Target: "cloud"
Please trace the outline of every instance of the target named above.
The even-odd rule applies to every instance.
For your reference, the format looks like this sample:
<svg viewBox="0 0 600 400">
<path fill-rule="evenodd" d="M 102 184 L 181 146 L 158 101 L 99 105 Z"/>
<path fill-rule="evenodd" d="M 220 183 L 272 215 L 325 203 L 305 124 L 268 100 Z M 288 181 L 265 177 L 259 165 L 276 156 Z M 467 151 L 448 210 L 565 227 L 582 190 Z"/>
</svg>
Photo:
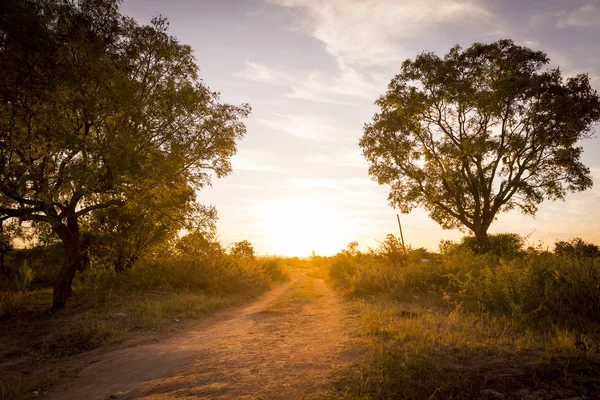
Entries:
<svg viewBox="0 0 600 400">
<path fill-rule="evenodd" d="M 270 3 L 285 7 L 297 8 L 304 11 L 306 18 L 299 28 L 307 32 L 324 43 L 328 53 L 335 57 L 342 66 L 354 64 L 361 66 L 394 64 L 405 58 L 399 42 L 403 39 L 415 39 L 445 23 L 464 23 L 469 20 L 480 21 L 492 16 L 483 6 L 476 3 L 458 0 L 328 0 L 266 0 Z"/>
<path fill-rule="evenodd" d="M 241 71 L 234 73 L 233 76 L 237 78 L 248 79 L 246 80 L 265 82 L 270 82 L 274 81 L 278 79 L 277 73 L 272 69 L 264 65 L 253 62 L 247 61 L 245 63 L 245 68 Z"/>
<path fill-rule="evenodd" d="M 557 26 L 561 28 L 566 27 L 595 28 L 600 28 L 600 9 L 595 2 L 583 6 L 565 15 L 557 21 Z"/>
<path fill-rule="evenodd" d="M 353 152 L 346 153 L 340 154 L 330 154 L 332 155 L 318 154 L 312 155 L 305 157 L 305 161 L 310 163 L 321 164 L 328 164 L 341 167 L 360 168 L 367 170 L 368 165 L 366 161 L 358 150 Z"/>
<path fill-rule="evenodd" d="M 280 167 L 263 164 L 250 157 L 244 156 L 235 155 L 231 161 L 233 171 L 243 171 L 266 172 L 270 172 L 279 173 L 284 172 Z"/>
<path fill-rule="evenodd" d="M 314 115 L 287 114 L 271 113 L 269 117 L 261 118 L 257 121 L 262 125 L 266 126 L 272 129 L 290 134 L 300 138 L 317 140 L 321 142 L 338 142 L 351 141 L 346 136 L 346 132 L 339 127 L 331 124 L 324 119 Z"/>
<path fill-rule="evenodd" d="M 341 66 L 338 75 L 333 75 L 315 71 L 302 75 L 296 74 L 280 69 L 275 69 L 261 63 L 246 61 L 244 69 L 233 74 L 234 77 L 251 81 L 279 85 L 288 85 L 289 91 L 283 95 L 289 98 L 332 104 L 351 104 L 353 98 L 373 101 L 376 97 L 385 87 L 385 80 L 380 76 L 375 75 L 370 78 L 352 68 L 345 66 Z"/>
<path fill-rule="evenodd" d="M 367 178 L 356 178 L 338 179 L 316 178 L 293 178 L 289 180 L 294 185 L 302 187 L 335 189 L 345 191 L 353 191 L 358 189 L 356 188 L 374 187 L 378 184 Z"/>
<path fill-rule="evenodd" d="M 376 80 L 367 78 L 365 75 L 352 68 L 345 65 L 340 65 L 340 75 L 332 76 L 318 72 L 313 72 L 305 80 L 296 80 L 291 84 L 292 91 L 287 97 L 319 102 L 339 104 L 347 104 L 353 98 L 374 101 L 378 94 L 382 92 L 385 87 L 385 80 L 380 77 Z"/>
</svg>

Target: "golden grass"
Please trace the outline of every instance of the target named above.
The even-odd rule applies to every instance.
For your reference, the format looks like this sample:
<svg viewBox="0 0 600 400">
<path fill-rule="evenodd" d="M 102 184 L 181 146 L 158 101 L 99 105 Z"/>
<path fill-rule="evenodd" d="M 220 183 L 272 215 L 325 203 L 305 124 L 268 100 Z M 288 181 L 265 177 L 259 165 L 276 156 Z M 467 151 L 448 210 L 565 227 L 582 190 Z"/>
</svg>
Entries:
<svg viewBox="0 0 600 400">
<path fill-rule="evenodd" d="M 403 399 L 474 399 L 485 398 L 485 390 L 494 390 L 507 396 L 524 388 L 543 389 L 547 395 L 570 397 L 593 394 L 595 389 L 592 374 L 600 369 L 600 359 L 597 344 L 592 346 L 593 338 L 587 337 L 588 347 L 579 344 L 583 339 L 571 331 L 557 328 L 552 332 L 543 333 L 531 330 L 508 318 L 466 312 L 457 307 L 444 306 L 442 302 L 421 300 L 400 303 L 385 297 L 377 297 L 368 301 L 358 300 L 351 303 L 355 313 L 360 317 L 355 333 L 369 355 L 357 365 L 339 372 L 341 378 L 338 385 L 346 389 L 334 396 L 355 399 L 396 398 Z"/>
</svg>

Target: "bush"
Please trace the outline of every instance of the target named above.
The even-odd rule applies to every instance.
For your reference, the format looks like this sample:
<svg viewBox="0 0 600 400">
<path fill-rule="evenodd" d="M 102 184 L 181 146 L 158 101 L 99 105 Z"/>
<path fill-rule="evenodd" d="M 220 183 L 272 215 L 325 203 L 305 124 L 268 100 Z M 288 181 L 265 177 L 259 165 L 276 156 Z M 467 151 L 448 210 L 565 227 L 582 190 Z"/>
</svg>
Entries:
<svg viewBox="0 0 600 400">
<path fill-rule="evenodd" d="M 263 272 L 273 281 L 278 281 L 285 280 L 289 278 L 289 273 L 286 268 L 284 261 L 280 258 L 274 257 L 269 258 L 263 258 L 258 261 L 258 263 Z"/>
<path fill-rule="evenodd" d="M 496 234 L 490 234 L 489 237 L 491 247 L 489 253 L 491 255 L 508 259 L 511 259 L 523 254 L 524 238 L 518 234 L 512 233 L 500 233 Z M 460 245 L 469 249 L 476 254 L 480 253 L 479 244 L 474 236 L 464 236 L 461 240 Z"/>
<path fill-rule="evenodd" d="M 548 253 L 537 254 L 533 253 L 524 257 L 501 263 L 492 267 L 486 266 L 477 270 L 467 271 L 461 278 L 457 278 L 459 298 L 478 304 L 483 310 L 505 313 L 530 319 L 544 320 L 553 322 L 580 319 L 600 321 L 600 263 L 595 259 L 587 259 L 560 257 Z"/>
<path fill-rule="evenodd" d="M 600 321 L 600 258 L 560 255 L 532 250 L 522 251 L 522 238 L 512 234 L 495 235 L 495 251 L 487 254 L 475 254 L 467 239 L 460 243 L 442 242 L 440 246 L 441 256 L 428 257 L 428 262 L 422 262 L 418 254 L 409 253 L 409 261 L 405 267 L 398 269 L 389 259 L 374 252 L 363 254 L 344 251 L 330 259 L 329 277 L 348 294 L 357 295 L 386 294 L 398 298 L 426 292 L 443 293 L 446 300 L 457 302 L 472 310 L 510 315 L 528 323 L 550 324 L 568 322 Z"/>
<path fill-rule="evenodd" d="M 584 241 L 580 238 L 574 238 L 568 241 L 559 241 L 555 243 L 554 254 L 565 257 L 575 257 L 594 258 L 600 256 L 600 248 L 596 245 Z"/>
<path fill-rule="evenodd" d="M 7 255 L 5 261 L 7 268 L 11 271 L 14 276 L 24 263 L 27 262 L 29 267 L 32 269 L 35 275 L 35 281 L 40 283 L 53 284 L 60 269 L 64 262 L 64 250 L 62 246 L 58 244 L 53 244 L 45 246 L 36 246 L 29 248 L 15 249 Z"/>
<path fill-rule="evenodd" d="M 228 257 L 221 257 L 210 260 L 203 260 L 192 257 L 180 256 L 158 262 L 142 262 L 136 268 L 124 271 L 118 274 L 113 271 L 100 268 L 93 269 L 84 275 L 85 281 L 82 290 L 104 293 L 111 291 L 127 292 L 134 291 L 143 291 L 153 289 L 164 291 L 186 290 L 219 295 L 226 295 L 240 293 L 253 293 L 265 289 L 269 286 L 269 278 L 256 263 L 244 263 Z"/>
<path fill-rule="evenodd" d="M 15 275 L 15 282 L 17 291 L 22 293 L 26 292 L 29 288 L 33 280 L 35 275 L 33 270 L 29 266 L 27 261 L 24 261 L 19 269 Z"/>
</svg>

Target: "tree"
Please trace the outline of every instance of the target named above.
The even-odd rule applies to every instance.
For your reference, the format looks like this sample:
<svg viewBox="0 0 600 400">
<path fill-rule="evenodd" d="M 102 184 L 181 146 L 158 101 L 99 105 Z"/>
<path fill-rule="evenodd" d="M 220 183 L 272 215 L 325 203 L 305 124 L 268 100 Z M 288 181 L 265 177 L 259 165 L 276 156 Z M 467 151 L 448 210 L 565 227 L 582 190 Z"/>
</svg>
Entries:
<svg viewBox="0 0 600 400">
<path fill-rule="evenodd" d="M 254 248 L 252 244 L 247 240 L 242 241 L 233 243 L 229 251 L 232 256 L 239 258 L 246 258 L 253 259 L 255 255 Z"/>
<path fill-rule="evenodd" d="M 380 183 L 390 186 L 389 200 L 391 205 L 406 213 L 419 206 L 428 210 L 430 217 L 445 229 L 466 228 L 472 231 L 484 252 L 491 248 L 486 232 L 499 213 L 518 208 L 524 214 L 534 215 L 543 199 L 564 199 L 567 192 L 582 191 L 592 186 L 590 171 L 580 160 L 582 148 L 578 146 L 579 140 L 590 137 L 593 124 L 600 119 L 600 98 L 590 85 L 588 75 L 582 74 L 564 79 L 558 69 L 543 69 L 549 62 L 545 53 L 515 45 L 511 40 L 501 40 L 491 44 L 476 43 L 464 50 L 455 45 L 443 59 L 431 53 L 425 53 L 403 63 L 399 74 L 392 79 L 385 94 L 375 102 L 381 109 L 365 127 L 359 143 L 368 162 L 370 175 Z"/>
<path fill-rule="evenodd" d="M 215 238 L 214 236 L 206 232 L 194 231 L 180 238 L 175 245 L 175 247 L 180 257 L 190 259 L 199 260 L 203 262 L 218 259 L 224 255 L 225 251 L 219 242 Z"/>
<path fill-rule="evenodd" d="M 568 241 L 558 241 L 555 243 L 554 252 L 556 255 L 566 257 L 574 257 L 593 258 L 600 257 L 600 247 L 594 244 L 586 242 L 580 238 L 574 238 Z"/>
<path fill-rule="evenodd" d="M 390 261 L 391 265 L 396 269 L 400 266 L 404 266 L 406 255 L 405 249 L 400 239 L 396 237 L 392 234 L 388 234 L 383 242 L 380 243 L 376 252 L 377 254 L 386 258 Z"/>
<path fill-rule="evenodd" d="M 65 249 L 65 262 L 56 279 L 53 298 L 53 309 L 62 308 L 71 294 L 72 279 L 85 261 L 85 253 L 81 247 L 80 221 L 100 210 L 127 205 L 154 196 L 158 190 L 168 194 L 192 192 L 210 184 L 212 174 L 221 177 L 231 172 L 230 157 L 236 152 L 236 142 L 245 135 L 245 127 L 241 120 L 249 114 L 249 105 L 235 106 L 219 102 L 219 95 L 209 90 L 198 77 L 198 69 L 190 47 L 182 44 L 168 34 L 168 24 L 165 18 L 154 18 L 149 26 L 140 26 L 132 19 L 119 14 L 119 0 L 7 0 L 0 7 L 0 207 L 0 220 L 13 219 L 46 224 L 59 237 Z M 193 197 L 180 205 L 186 208 Z"/>
<path fill-rule="evenodd" d="M 165 250 L 182 229 L 200 232 L 214 232 L 217 217 L 215 208 L 192 202 L 195 193 L 191 190 L 181 193 L 174 193 L 162 190 L 154 191 L 154 196 L 148 196 L 138 201 L 134 199 L 124 207 L 112 207 L 96 211 L 85 225 L 85 232 L 91 237 L 90 244 L 92 256 L 106 265 L 112 265 L 117 273 L 133 268 L 134 264 L 142 257 L 157 257 L 161 251 Z"/>
</svg>

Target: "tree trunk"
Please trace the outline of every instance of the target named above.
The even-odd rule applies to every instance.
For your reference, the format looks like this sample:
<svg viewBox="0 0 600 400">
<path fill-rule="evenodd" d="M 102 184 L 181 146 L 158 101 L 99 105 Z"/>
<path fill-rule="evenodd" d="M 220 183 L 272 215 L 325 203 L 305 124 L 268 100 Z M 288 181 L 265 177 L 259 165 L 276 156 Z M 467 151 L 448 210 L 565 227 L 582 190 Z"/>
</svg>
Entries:
<svg viewBox="0 0 600 400">
<path fill-rule="evenodd" d="M 480 254 L 484 254 L 488 253 L 491 249 L 491 243 L 488 236 L 487 232 L 487 228 L 481 227 L 481 228 L 474 230 L 474 232 L 478 245 L 478 253 Z"/>
<path fill-rule="evenodd" d="M 80 248 L 80 240 L 77 220 L 70 220 L 67 225 L 61 224 L 55 227 L 54 230 L 61 239 L 65 252 L 65 258 L 63 266 L 60 270 L 54 286 L 53 297 L 53 310 L 59 310 L 63 308 L 72 294 L 72 283 L 76 272 L 82 268 L 82 258 Z"/>
</svg>

